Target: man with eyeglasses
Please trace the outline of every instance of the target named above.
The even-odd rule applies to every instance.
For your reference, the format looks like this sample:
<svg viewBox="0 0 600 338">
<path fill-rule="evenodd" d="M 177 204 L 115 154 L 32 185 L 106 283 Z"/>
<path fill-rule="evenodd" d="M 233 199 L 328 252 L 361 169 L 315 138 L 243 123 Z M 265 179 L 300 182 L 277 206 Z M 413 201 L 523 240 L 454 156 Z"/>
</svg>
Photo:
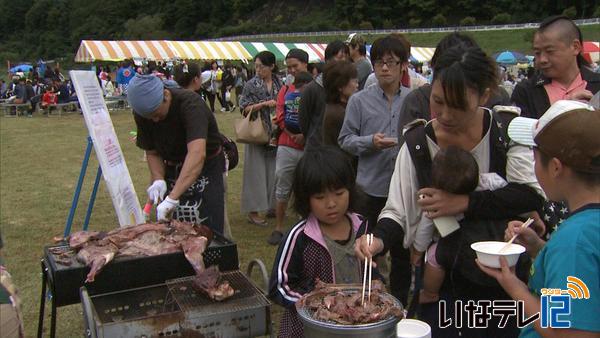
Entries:
<svg viewBox="0 0 600 338">
<path fill-rule="evenodd" d="M 399 148 L 397 136 L 399 115 L 405 99 L 411 89 L 401 85 L 401 79 L 407 69 L 409 51 L 401 41 L 391 36 L 387 36 L 374 41 L 371 50 L 371 59 L 377 81 L 376 85 L 366 87 L 361 91 L 351 96 L 347 104 L 344 122 L 339 135 L 338 141 L 342 149 L 358 157 L 357 183 L 366 194 L 366 201 L 358 211 L 367 218 L 371 229 L 375 226 L 378 217 L 387 200 L 389 186 Z M 406 272 L 410 280 L 410 271 Z M 392 294 L 395 288 L 392 284 Z"/>
</svg>

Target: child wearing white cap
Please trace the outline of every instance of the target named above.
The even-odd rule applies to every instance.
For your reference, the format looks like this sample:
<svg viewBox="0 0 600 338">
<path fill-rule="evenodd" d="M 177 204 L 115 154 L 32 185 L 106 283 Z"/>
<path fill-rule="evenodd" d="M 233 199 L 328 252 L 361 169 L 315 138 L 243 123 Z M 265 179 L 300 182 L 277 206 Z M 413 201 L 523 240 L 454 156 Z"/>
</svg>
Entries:
<svg viewBox="0 0 600 338">
<path fill-rule="evenodd" d="M 541 319 L 522 329 L 521 337 L 597 337 L 600 333 L 600 322 L 597 317 L 600 310 L 600 138 L 600 110 L 581 102 L 561 100 L 554 103 L 539 120 L 521 117 L 514 118 L 507 131 L 512 140 L 518 143 L 533 147 L 535 159 L 535 171 L 539 182 L 550 200 L 564 200 L 572 211 L 547 243 L 542 240 L 530 229 L 521 229 L 521 222 L 511 222 L 506 232 L 507 239 L 518 233 L 517 242 L 526 247 L 530 256 L 535 259 L 530 271 L 529 286 L 521 282 L 509 268 L 505 259 L 501 258 L 501 269 L 494 269 L 478 264 L 483 271 L 496 279 L 513 299 L 523 301 L 526 319 L 542 311 Z M 542 327 L 544 312 L 541 300 L 546 289 L 561 289 L 568 298 L 568 308 L 564 305 L 565 313 L 556 319 L 567 328 L 557 328 L 557 320 L 550 321 L 550 327 Z M 574 286 L 574 280 L 581 294 L 566 292 Z"/>
</svg>

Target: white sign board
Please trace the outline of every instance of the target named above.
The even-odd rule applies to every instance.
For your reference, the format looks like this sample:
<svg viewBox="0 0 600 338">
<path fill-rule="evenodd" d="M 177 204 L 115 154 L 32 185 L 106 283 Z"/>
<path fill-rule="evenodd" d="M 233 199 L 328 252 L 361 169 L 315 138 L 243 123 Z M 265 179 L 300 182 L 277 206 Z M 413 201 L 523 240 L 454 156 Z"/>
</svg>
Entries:
<svg viewBox="0 0 600 338">
<path fill-rule="evenodd" d="M 144 223 L 144 217 L 117 137 L 95 73 L 91 71 L 69 71 L 70 77 L 73 82 L 90 136 L 92 138 L 95 151 L 102 170 L 105 181 L 121 226 L 134 225 Z"/>
</svg>

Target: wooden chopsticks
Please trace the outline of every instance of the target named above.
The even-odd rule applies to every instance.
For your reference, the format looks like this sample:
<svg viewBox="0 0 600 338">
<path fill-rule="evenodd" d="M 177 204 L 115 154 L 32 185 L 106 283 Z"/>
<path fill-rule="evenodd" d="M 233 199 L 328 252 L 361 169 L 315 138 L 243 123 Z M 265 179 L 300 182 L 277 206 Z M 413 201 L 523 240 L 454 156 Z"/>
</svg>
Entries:
<svg viewBox="0 0 600 338">
<path fill-rule="evenodd" d="M 363 277 L 362 292 L 361 303 L 364 307 L 365 303 L 365 292 L 368 284 L 368 291 L 366 296 L 367 298 L 367 302 L 370 302 L 371 294 L 371 289 L 372 283 L 371 285 L 372 273 L 372 257 L 368 258 L 365 255 L 364 262 L 364 272 Z M 367 234 L 367 242 L 368 246 L 371 246 L 373 239 L 373 234 Z"/>
<path fill-rule="evenodd" d="M 499 251 L 499 253 L 502 253 L 509 248 L 518 235 L 519 234 L 515 234 Z M 534 219 L 530 218 L 528 218 L 528 220 L 522 224 L 520 228 L 523 229 L 527 228 L 527 227 L 533 223 Z"/>
</svg>

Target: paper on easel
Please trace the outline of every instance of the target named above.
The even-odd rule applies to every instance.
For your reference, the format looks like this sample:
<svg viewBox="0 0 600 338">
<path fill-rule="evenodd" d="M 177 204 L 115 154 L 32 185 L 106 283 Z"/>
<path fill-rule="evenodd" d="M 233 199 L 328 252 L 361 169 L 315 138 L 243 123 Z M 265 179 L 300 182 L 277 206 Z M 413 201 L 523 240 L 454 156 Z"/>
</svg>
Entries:
<svg viewBox="0 0 600 338">
<path fill-rule="evenodd" d="M 443 217 L 433 218 L 433 222 L 441 236 L 441 237 L 445 237 L 452 233 L 460 228 L 460 226 L 458 222 L 454 216 L 441 216 Z"/>
<path fill-rule="evenodd" d="M 144 222 L 144 216 L 138 199 L 116 134 L 98 82 L 94 71 L 70 71 L 69 73 L 78 97 L 89 134 L 93 141 L 94 149 L 101 167 L 105 181 L 121 226 L 139 224 Z"/>
</svg>

